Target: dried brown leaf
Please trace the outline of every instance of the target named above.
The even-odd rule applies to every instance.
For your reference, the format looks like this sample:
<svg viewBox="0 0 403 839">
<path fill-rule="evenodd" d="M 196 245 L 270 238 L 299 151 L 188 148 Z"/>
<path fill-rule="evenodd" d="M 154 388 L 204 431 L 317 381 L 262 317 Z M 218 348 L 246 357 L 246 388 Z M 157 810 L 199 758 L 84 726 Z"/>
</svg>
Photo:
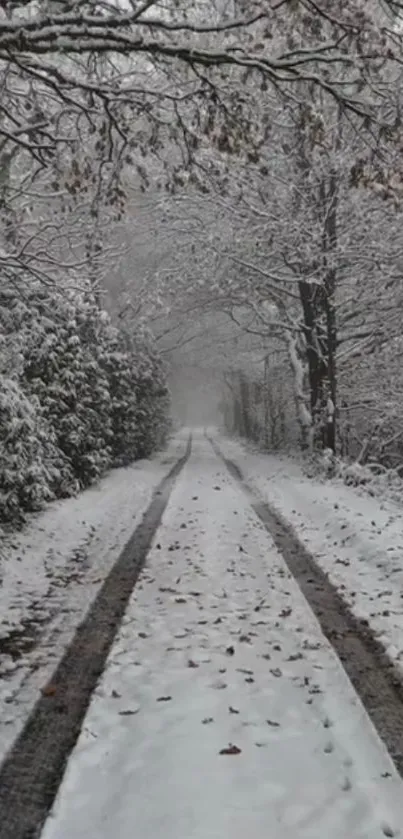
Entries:
<svg viewBox="0 0 403 839">
<path fill-rule="evenodd" d="M 51 697 L 55 695 L 57 691 L 57 689 L 56 685 L 49 683 L 48 685 L 44 686 L 41 690 L 42 695 L 46 697 Z"/>
<path fill-rule="evenodd" d="M 233 744 L 229 744 L 229 746 L 224 748 L 220 750 L 219 754 L 222 755 L 238 755 L 241 753 L 241 749 L 235 745 Z"/>
<path fill-rule="evenodd" d="M 135 710 L 128 709 L 127 710 L 123 710 L 119 712 L 119 715 L 123 716 L 127 716 L 136 715 L 139 711 L 139 709 L 133 709 Z"/>
</svg>

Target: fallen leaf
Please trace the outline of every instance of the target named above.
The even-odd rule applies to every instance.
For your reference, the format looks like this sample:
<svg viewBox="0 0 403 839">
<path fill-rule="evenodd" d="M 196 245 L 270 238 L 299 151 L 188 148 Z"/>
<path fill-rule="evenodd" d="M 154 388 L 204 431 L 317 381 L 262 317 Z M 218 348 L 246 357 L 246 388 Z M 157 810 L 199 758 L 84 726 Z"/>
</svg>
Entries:
<svg viewBox="0 0 403 839">
<path fill-rule="evenodd" d="M 41 691 L 42 695 L 46 697 L 51 697 L 55 695 L 57 691 L 57 687 L 53 684 L 49 684 L 45 686 L 41 689 Z"/>
<path fill-rule="evenodd" d="M 98 735 L 97 735 L 93 732 L 87 727 L 86 726 L 83 730 L 89 734 L 91 736 L 96 739 Z"/>
<path fill-rule="evenodd" d="M 321 645 L 319 642 L 310 642 L 309 640 L 305 640 L 303 643 L 303 648 L 306 650 L 316 650 L 320 649 Z"/>
<path fill-rule="evenodd" d="M 231 744 L 229 744 L 229 746 L 220 750 L 219 754 L 222 755 L 237 755 L 241 753 L 241 749 L 235 745 Z"/>
<path fill-rule="evenodd" d="M 221 681 L 218 681 L 214 683 L 213 682 L 212 687 L 215 689 L 220 690 L 225 689 L 227 688 L 227 684 L 225 682 Z"/>
<path fill-rule="evenodd" d="M 139 709 L 132 710 L 128 709 L 127 710 L 123 710 L 119 712 L 119 715 L 124 716 L 129 716 L 134 715 L 138 713 Z"/>
<path fill-rule="evenodd" d="M 157 701 L 160 702 L 166 702 L 172 700 L 172 696 L 168 695 L 166 696 L 162 696 L 157 698 Z"/>
</svg>

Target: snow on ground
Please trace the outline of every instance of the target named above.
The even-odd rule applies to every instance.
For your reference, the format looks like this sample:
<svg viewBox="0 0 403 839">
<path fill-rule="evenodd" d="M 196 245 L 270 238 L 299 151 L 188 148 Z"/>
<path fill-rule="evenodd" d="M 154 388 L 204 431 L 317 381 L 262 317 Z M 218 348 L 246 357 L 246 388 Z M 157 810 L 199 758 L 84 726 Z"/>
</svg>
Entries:
<svg viewBox="0 0 403 839">
<path fill-rule="evenodd" d="M 140 461 L 129 467 L 114 470 L 99 483 L 76 497 L 53 503 L 42 513 L 32 518 L 24 529 L 3 541 L 0 557 L 0 760 L 12 742 L 31 708 L 40 688 L 48 678 L 124 545 L 139 522 L 149 503 L 154 489 L 185 449 L 187 435 L 183 432 L 174 437 L 166 450 L 151 460 Z M 15 650 L 18 646 L 22 654 L 15 658 Z"/>
<path fill-rule="evenodd" d="M 223 454 L 238 464 L 249 485 L 266 501 L 273 505 L 292 525 L 295 531 L 338 589 L 356 617 L 368 621 L 388 655 L 403 672 L 403 509 L 396 504 L 367 496 L 362 491 L 344 485 L 341 481 L 308 478 L 296 461 L 285 457 L 248 451 L 240 442 L 219 437 L 218 441 Z"/>
<path fill-rule="evenodd" d="M 71 756 L 55 805 L 42 833 L 42 839 L 133 839 L 134 835 L 151 839 L 258 839 L 372 839 L 403 835 L 403 785 L 339 662 L 274 544 L 250 507 L 245 496 L 202 437 L 195 438 L 192 457 L 177 482 L 152 547 L 146 567 L 132 597 L 104 673 L 93 696 L 78 743 Z"/>
</svg>

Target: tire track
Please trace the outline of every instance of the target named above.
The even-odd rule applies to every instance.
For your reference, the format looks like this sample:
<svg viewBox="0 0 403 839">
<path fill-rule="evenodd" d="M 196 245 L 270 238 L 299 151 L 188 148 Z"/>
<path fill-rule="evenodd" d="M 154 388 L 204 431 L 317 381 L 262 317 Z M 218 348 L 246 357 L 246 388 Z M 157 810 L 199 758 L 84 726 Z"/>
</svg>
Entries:
<svg viewBox="0 0 403 839">
<path fill-rule="evenodd" d="M 268 531 L 314 613 L 324 634 L 336 652 L 355 689 L 367 711 L 379 735 L 385 744 L 399 773 L 403 778 L 403 686 L 401 677 L 387 656 L 384 648 L 375 636 L 365 620 L 360 621 L 353 615 L 335 587 L 300 540 L 292 527 L 274 507 L 259 500 L 244 478 L 238 465 L 225 457 L 214 440 L 208 438 L 215 452 L 225 464 L 231 475 L 243 488 L 255 513 Z"/>
<path fill-rule="evenodd" d="M 186 451 L 158 486 L 146 513 L 114 565 L 50 680 L 43 696 L 38 700 L 25 726 L 0 768 L 0 839 L 35 839 L 40 835 L 44 821 L 53 802 L 63 775 L 67 759 L 77 740 L 92 693 L 103 670 L 106 660 L 130 597 L 144 563 L 154 535 L 159 525 L 175 482 L 191 453 L 191 437 L 189 437 Z"/>
</svg>

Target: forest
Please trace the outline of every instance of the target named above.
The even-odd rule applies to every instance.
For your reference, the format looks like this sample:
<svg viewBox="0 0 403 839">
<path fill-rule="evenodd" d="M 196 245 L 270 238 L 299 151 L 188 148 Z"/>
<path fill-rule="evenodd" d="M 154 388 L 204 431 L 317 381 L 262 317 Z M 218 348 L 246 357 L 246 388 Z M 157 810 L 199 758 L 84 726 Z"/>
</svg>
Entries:
<svg viewBox="0 0 403 839">
<path fill-rule="evenodd" d="M 0 15 L 0 524 L 20 527 L 26 514 L 91 485 L 109 469 L 148 456 L 165 442 L 186 382 L 209 382 L 224 428 L 272 451 L 293 448 L 325 456 L 332 470 L 341 462 L 352 482 L 383 474 L 398 482 L 403 474 L 402 278 L 403 258 L 403 2 L 392 0 L 137 0 L 122 4 L 107 0 L 3 0 Z"/>
</svg>

